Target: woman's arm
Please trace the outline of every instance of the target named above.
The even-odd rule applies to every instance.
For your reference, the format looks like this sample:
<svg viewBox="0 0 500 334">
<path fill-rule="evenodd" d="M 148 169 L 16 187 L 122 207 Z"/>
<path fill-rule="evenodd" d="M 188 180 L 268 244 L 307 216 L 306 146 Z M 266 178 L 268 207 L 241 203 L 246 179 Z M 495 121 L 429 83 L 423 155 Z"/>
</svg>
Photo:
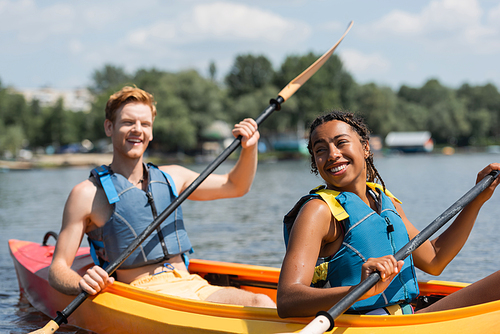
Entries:
<svg viewBox="0 0 500 334">
<path fill-rule="evenodd" d="M 461 212 L 454 221 L 443 233 L 433 240 L 424 242 L 413 254 L 414 262 L 417 267 L 425 272 L 434 275 L 439 275 L 449 263 L 458 253 L 466 242 L 475 223 L 479 211 L 482 206 L 492 195 L 495 189 L 500 182 L 500 178 L 497 178 L 490 187 L 486 189 L 469 204 Z M 408 220 L 401 206 L 397 202 L 393 201 L 406 226 L 410 239 L 416 236 L 419 232 Z M 476 183 L 482 179 L 489 173 L 494 170 L 500 170 L 500 164 L 490 164 L 478 173 Z"/>
</svg>

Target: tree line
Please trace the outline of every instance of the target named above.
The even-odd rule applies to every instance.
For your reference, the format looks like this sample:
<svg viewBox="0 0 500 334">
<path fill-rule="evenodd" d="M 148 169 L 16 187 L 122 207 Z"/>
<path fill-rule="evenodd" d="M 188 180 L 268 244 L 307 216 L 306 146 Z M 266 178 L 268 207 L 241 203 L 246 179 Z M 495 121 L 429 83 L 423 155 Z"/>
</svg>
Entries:
<svg viewBox="0 0 500 334">
<path fill-rule="evenodd" d="M 210 63 L 208 78 L 193 69 L 174 73 L 155 69 L 140 69 L 133 73 L 128 73 L 121 67 L 110 64 L 94 71 L 89 89 L 94 99 L 90 110 L 83 112 L 75 112 L 65 109 L 62 99 L 52 106 L 43 106 L 35 99 L 29 102 L 20 94 L 0 84 L 0 158 L 8 152 L 15 156 L 20 149 L 38 150 L 51 146 L 56 148 L 87 139 L 95 143 L 106 137 L 103 128 L 105 103 L 111 94 L 125 85 L 134 85 L 152 93 L 157 101 L 158 116 L 155 121 L 152 151 L 193 153 L 199 151 L 201 142 L 208 139 L 204 130 L 216 120 L 223 120 L 231 125 L 246 117 L 256 118 L 283 87 L 317 59 L 320 55 L 310 53 L 303 55 L 289 55 L 276 70 L 264 55 L 238 55 L 222 83 L 215 80 L 217 70 L 214 63 Z M 401 86 L 398 91 L 374 83 L 358 84 L 344 67 L 340 59 L 335 55 L 290 99 L 261 126 L 260 130 L 263 138 L 268 140 L 286 134 L 294 135 L 304 133 L 312 120 L 318 115 L 333 109 L 350 110 L 363 116 L 373 133 L 383 138 L 391 131 L 430 131 L 437 144 L 457 146 L 499 144 L 500 140 L 500 95 L 497 88 L 492 84 L 473 86 L 466 83 L 456 90 L 445 86 L 435 79 L 430 79 L 421 87 Z"/>
</svg>

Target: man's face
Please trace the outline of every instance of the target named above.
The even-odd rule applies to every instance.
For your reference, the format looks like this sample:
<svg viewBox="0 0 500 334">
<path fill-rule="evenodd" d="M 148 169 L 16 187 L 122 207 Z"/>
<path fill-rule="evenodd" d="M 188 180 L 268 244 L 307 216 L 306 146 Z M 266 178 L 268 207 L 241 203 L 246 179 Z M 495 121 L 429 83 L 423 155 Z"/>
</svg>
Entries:
<svg viewBox="0 0 500 334">
<path fill-rule="evenodd" d="M 137 158 L 141 157 L 147 148 L 149 143 L 153 138 L 152 128 L 153 124 L 153 120 L 150 107 L 145 104 L 133 102 L 125 105 L 117 111 L 116 118 L 114 122 L 107 120 L 105 122 L 105 129 L 107 136 L 111 138 L 113 144 L 114 152 L 133 158 Z"/>
</svg>

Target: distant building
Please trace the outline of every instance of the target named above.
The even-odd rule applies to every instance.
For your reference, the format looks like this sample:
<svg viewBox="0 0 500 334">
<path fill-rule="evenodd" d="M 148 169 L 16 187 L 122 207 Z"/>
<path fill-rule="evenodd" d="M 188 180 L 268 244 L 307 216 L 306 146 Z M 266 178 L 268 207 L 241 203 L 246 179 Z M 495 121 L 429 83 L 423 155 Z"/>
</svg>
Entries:
<svg viewBox="0 0 500 334">
<path fill-rule="evenodd" d="M 386 146 L 392 150 L 402 151 L 406 153 L 421 152 L 430 152 L 433 150 L 434 146 L 433 140 L 429 131 L 423 131 L 419 132 L 391 132 L 386 136 L 385 141 Z"/>
<path fill-rule="evenodd" d="M 93 98 L 89 91 L 85 88 L 64 90 L 51 88 L 45 87 L 47 88 L 25 89 L 14 90 L 23 95 L 28 102 L 31 102 L 34 98 L 39 101 L 41 106 L 53 106 L 57 102 L 59 98 L 63 98 L 63 104 L 65 109 L 75 111 L 90 111 Z"/>
</svg>

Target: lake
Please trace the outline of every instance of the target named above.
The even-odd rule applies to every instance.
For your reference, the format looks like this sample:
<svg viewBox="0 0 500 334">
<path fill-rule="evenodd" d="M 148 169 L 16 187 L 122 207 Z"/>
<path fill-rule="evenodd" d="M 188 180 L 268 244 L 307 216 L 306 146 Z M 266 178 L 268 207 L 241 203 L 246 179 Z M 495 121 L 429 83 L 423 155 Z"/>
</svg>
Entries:
<svg viewBox="0 0 500 334">
<path fill-rule="evenodd" d="M 280 267 L 285 252 L 282 233 L 282 218 L 301 196 L 321 183 L 321 179 L 309 172 L 309 162 L 305 159 L 298 161 L 264 162 L 259 164 L 256 178 L 250 192 L 242 198 L 203 202 L 186 201 L 183 205 L 186 227 L 195 250 L 191 257 L 197 258 Z M 89 176 L 88 168 L 60 169 L 0 172 L 0 300 L 0 333 L 24 333 L 32 331 L 45 325 L 49 319 L 29 305 L 25 299 L 20 297 L 17 280 L 8 249 L 7 239 L 19 239 L 41 242 L 46 231 L 59 231 L 64 203 L 72 187 Z M 490 154 L 416 155 L 375 156 L 375 163 L 389 190 L 402 201 L 407 217 L 420 230 L 437 217 L 474 185 L 477 172 L 489 163 L 500 161 L 500 154 Z M 500 246 L 499 240 L 500 195 L 498 191 L 483 208 L 468 241 L 462 250 L 438 278 L 442 280 L 473 282 L 500 269 Z M 88 332 L 64 325 L 58 332 L 83 334 Z M 225 173 L 232 167 L 232 163 L 224 163 L 215 173 Z M 418 271 L 419 280 L 437 279 Z M 201 165 L 185 166 L 200 172 L 206 167 Z"/>
</svg>

